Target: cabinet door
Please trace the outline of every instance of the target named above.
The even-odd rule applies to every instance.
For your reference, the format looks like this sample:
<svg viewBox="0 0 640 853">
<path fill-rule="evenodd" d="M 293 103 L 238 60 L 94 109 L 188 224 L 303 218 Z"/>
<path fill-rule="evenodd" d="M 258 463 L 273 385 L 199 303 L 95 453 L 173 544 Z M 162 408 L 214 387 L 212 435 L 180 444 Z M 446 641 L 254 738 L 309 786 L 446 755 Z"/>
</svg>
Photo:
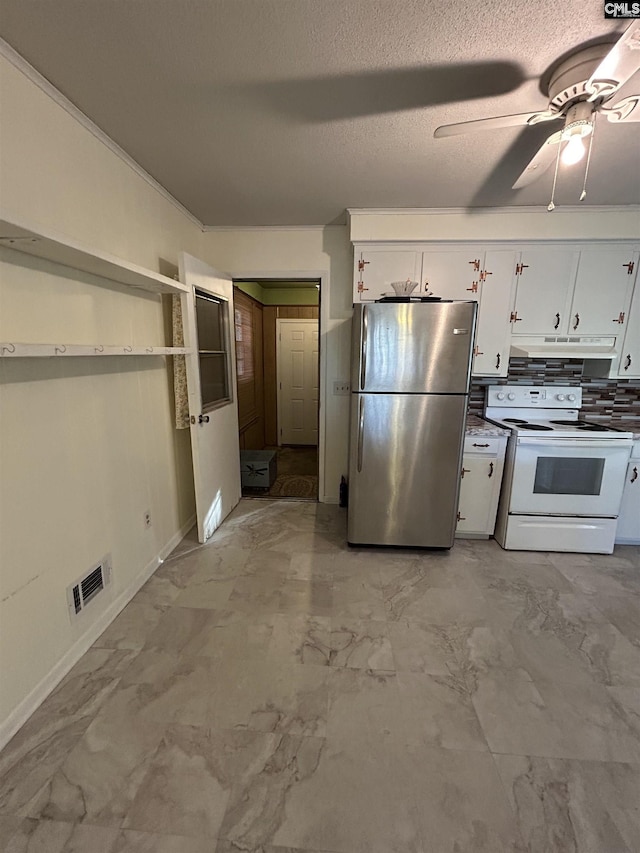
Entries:
<svg viewBox="0 0 640 853">
<path fill-rule="evenodd" d="M 582 249 L 580 255 L 575 288 L 569 319 L 569 333 L 577 335 L 593 335 L 622 336 L 626 327 L 626 322 L 637 264 L 637 256 L 627 248 Z"/>
<path fill-rule="evenodd" d="M 616 542 L 622 541 L 631 542 L 640 542 L 640 459 L 631 459 L 628 466 L 626 479 L 616 533 Z"/>
<path fill-rule="evenodd" d="M 640 378 L 640 278 L 638 278 L 627 319 L 624 340 L 620 352 L 620 361 L 618 369 L 618 376 L 622 378 Z"/>
<path fill-rule="evenodd" d="M 523 250 L 520 257 L 517 275 L 515 311 L 512 330 L 514 334 L 537 334 L 554 335 L 567 333 L 570 299 L 578 261 L 578 251 L 566 248 L 556 248 L 543 247 Z"/>
<path fill-rule="evenodd" d="M 473 374 L 479 376 L 507 376 L 511 335 L 510 316 L 512 300 L 512 290 L 515 280 L 516 251 L 493 251 L 486 251 L 484 266 L 481 272 L 482 286 L 473 367 Z"/>
<path fill-rule="evenodd" d="M 491 510 L 493 503 L 492 499 L 494 483 L 497 479 L 495 472 L 496 466 L 496 458 L 489 458 L 485 456 L 472 456 L 464 455 L 463 460 L 463 466 L 460 491 L 458 518 L 456 533 L 482 533 L 489 534 L 494 531 L 488 529 Z"/>
<path fill-rule="evenodd" d="M 354 262 L 354 303 L 358 302 L 373 301 L 386 294 L 394 295 L 391 282 L 410 280 L 420 282 L 420 253 L 413 251 L 397 251 L 370 249 L 360 250 L 356 248 Z M 416 295 L 420 288 L 416 288 Z"/>
<path fill-rule="evenodd" d="M 484 252 L 481 248 L 472 246 L 467 248 L 445 251 L 423 252 L 422 257 L 421 295 L 431 294 L 444 299 L 467 300 L 480 300 L 481 274 L 483 268 Z"/>
</svg>

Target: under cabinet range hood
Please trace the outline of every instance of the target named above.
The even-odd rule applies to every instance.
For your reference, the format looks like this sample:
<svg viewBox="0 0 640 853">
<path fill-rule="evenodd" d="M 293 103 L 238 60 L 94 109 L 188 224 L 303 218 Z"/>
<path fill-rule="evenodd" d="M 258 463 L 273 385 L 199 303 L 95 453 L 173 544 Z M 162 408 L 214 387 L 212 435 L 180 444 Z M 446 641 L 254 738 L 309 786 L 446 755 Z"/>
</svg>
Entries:
<svg viewBox="0 0 640 853">
<path fill-rule="evenodd" d="M 550 336 L 524 336 L 522 337 L 513 337 L 510 352 L 510 357 L 531 357 L 590 359 L 604 359 L 613 360 L 618 357 L 615 337 Z"/>
</svg>

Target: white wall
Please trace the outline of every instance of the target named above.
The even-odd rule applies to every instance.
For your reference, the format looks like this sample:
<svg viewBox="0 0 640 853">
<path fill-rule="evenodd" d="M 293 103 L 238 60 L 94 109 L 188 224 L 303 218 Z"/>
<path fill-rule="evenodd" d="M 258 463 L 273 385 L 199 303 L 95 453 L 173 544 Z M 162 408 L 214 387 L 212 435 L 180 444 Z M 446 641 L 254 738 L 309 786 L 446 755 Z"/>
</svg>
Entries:
<svg viewBox="0 0 640 853">
<path fill-rule="evenodd" d="M 174 430 L 170 360 L 163 358 L 113 358 L 5 359 L 0 366 L 0 717 L 0 744 L 17 728 L 82 651 L 100 619 L 112 617 L 189 524 L 194 512 L 193 481 L 188 430 Z M 197 225 L 16 68 L 1 58 L 0 202 L 5 213 L 160 272 L 177 261 L 182 248 L 198 256 L 201 231 Z M 167 319 L 161 297 L 134 291 L 6 249 L 0 255 L 0 340 L 164 344 Z M 64 589 L 109 552 L 113 560 L 113 584 L 102 602 L 98 598 L 75 628 L 68 618 Z M 151 510 L 152 528 L 144 529 L 143 513 Z"/>
</svg>

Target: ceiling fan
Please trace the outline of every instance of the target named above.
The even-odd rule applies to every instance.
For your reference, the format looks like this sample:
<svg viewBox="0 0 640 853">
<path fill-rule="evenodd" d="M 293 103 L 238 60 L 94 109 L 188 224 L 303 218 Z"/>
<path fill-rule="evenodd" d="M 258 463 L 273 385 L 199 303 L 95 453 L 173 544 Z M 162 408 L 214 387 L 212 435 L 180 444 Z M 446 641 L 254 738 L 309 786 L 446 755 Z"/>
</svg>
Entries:
<svg viewBox="0 0 640 853">
<path fill-rule="evenodd" d="M 564 120 L 563 127 L 548 137 L 513 185 L 513 189 L 523 188 L 537 179 L 556 161 L 556 177 L 561 148 L 563 162 L 568 165 L 580 161 L 585 151 L 583 139 L 590 136 L 589 151 L 590 156 L 596 115 L 603 115 L 611 122 L 640 122 L 640 94 L 627 97 L 609 106 L 617 91 L 640 67 L 640 19 L 631 24 L 612 48 L 603 45 L 581 49 L 559 64 L 550 77 L 548 88 L 549 103 L 547 110 L 470 121 L 440 126 L 434 131 L 434 137 L 439 138 L 481 130 L 515 126 L 531 126 L 548 121 Z M 586 173 L 581 201 L 586 195 Z M 549 210 L 554 207 L 552 194 Z"/>
</svg>

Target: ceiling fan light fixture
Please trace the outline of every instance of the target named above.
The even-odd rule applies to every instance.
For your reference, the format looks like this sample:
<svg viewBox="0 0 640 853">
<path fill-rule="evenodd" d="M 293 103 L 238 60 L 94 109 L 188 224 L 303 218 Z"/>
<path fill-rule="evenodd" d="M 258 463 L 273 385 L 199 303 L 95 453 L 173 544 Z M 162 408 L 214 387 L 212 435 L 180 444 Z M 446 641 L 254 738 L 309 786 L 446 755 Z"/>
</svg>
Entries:
<svg viewBox="0 0 640 853">
<path fill-rule="evenodd" d="M 585 147 L 580 134 L 575 134 L 570 136 L 568 141 L 562 153 L 561 160 L 564 165 L 573 165 L 580 161 L 584 157 L 585 151 Z"/>
</svg>

